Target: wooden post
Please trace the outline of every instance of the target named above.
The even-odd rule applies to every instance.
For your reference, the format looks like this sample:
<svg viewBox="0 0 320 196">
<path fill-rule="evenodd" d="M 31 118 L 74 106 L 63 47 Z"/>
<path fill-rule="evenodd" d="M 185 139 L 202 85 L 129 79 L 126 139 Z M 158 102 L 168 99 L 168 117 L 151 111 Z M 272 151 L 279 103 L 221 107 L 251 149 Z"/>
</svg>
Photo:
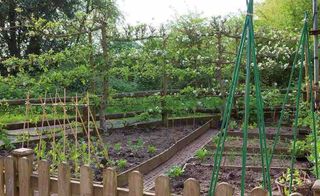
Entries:
<svg viewBox="0 0 320 196">
<path fill-rule="evenodd" d="M 0 159 L 0 196 L 4 196 L 4 182 L 5 184 L 4 179 L 4 159 L 2 156 Z"/>
<path fill-rule="evenodd" d="M 170 185 L 169 178 L 166 176 L 160 176 L 156 178 L 155 185 L 155 195 L 158 196 L 169 196 L 170 194 Z"/>
<path fill-rule="evenodd" d="M 313 186 L 312 187 L 313 195 L 316 196 L 320 196 L 320 180 L 316 180 Z"/>
<path fill-rule="evenodd" d="M 11 152 L 13 158 L 15 163 L 15 168 L 17 171 L 19 164 L 19 162 L 21 158 L 26 157 L 29 161 L 30 162 L 29 166 L 29 170 L 31 171 L 33 170 L 32 167 L 33 162 L 34 158 L 34 151 L 33 149 L 25 148 L 18 148 L 20 149 L 16 149 Z"/>
<path fill-rule="evenodd" d="M 91 168 L 89 166 L 85 165 L 80 168 L 80 196 L 93 196 L 93 174 Z"/>
<path fill-rule="evenodd" d="M 134 171 L 129 174 L 129 192 L 129 196 L 143 196 L 143 178 L 142 174 L 138 171 Z"/>
<path fill-rule="evenodd" d="M 106 168 L 108 169 L 104 170 L 103 177 L 103 195 L 106 196 L 117 196 L 117 174 L 115 170 L 116 169 L 110 168 Z"/>
<path fill-rule="evenodd" d="M 293 193 L 291 194 L 289 195 L 291 196 L 304 196 L 300 193 Z"/>
<path fill-rule="evenodd" d="M 250 196 L 268 196 L 268 192 L 262 188 L 258 187 L 256 188 L 255 188 L 251 191 Z"/>
<path fill-rule="evenodd" d="M 24 157 L 19 160 L 18 170 L 19 172 L 19 196 L 31 196 L 32 194 L 30 183 L 31 177 L 30 162 L 28 158 Z"/>
<path fill-rule="evenodd" d="M 200 196 L 200 186 L 198 181 L 194 179 L 191 178 L 187 180 L 184 183 L 183 196 Z"/>
<path fill-rule="evenodd" d="M 83 133 L 84 135 L 88 134 L 84 131 L 88 128 L 87 127 L 89 122 L 88 121 L 89 116 L 88 115 L 88 107 L 85 103 L 82 107 L 82 118 L 84 122 L 84 127 L 85 125 Z"/>
<path fill-rule="evenodd" d="M 71 178 L 70 167 L 66 164 L 68 163 L 63 163 L 58 166 L 58 195 L 61 196 L 71 196 L 71 181 L 70 183 Z"/>
<path fill-rule="evenodd" d="M 5 172 L 5 178 L 6 192 L 6 196 L 18 196 L 17 182 L 16 173 L 17 169 L 16 171 L 15 161 L 14 163 L 15 159 L 11 156 L 7 156 L 9 157 L 6 157 L 4 162 Z"/>
<path fill-rule="evenodd" d="M 49 167 L 49 163 L 45 160 L 41 160 L 39 161 L 38 162 L 38 187 L 39 195 L 44 196 L 49 196 L 50 194 L 50 178 Z"/>
<path fill-rule="evenodd" d="M 232 196 L 234 192 L 234 188 L 229 184 L 225 182 L 221 182 L 223 183 L 218 184 L 216 190 L 216 195 L 223 196 Z"/>
</svg>

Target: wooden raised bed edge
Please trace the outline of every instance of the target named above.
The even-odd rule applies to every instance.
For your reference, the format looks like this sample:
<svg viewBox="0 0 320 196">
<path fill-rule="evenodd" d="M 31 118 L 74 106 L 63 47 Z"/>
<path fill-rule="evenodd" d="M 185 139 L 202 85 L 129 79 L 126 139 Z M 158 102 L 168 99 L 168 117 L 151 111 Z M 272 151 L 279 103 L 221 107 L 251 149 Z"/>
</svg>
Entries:
<svg viewBox="0 0 320 196">
<path fill-rule="evenodd" d="M 223 169 L 237 169 L 241 170 L 242 166 L 234 165 L 221 165 L 220 168 Z M 261 171 L 262 169 L 262 167 L 260 166 L 246 166 L 246 170 Z M 286 170 L 289 168 L 285 167 L 270 167 L 270 170 Z M 206 167 L 214 167 L 214 165 L 212 164 L 205 164 L 201 163 L 200 165 Z M 193 166 L 197 164 L 194 164 L 186 163 L 184 167 L 185 169 L 188 166 Z M 307 168 L 299 168 L 300 170 L 307 171 L 311 171 L 311 169 Z"/>
<path fill-rule="evenodd" d="M 221 116 L 215 116 L 215 117 L 188 135 L 181 139 L 175 144 L 165 151 L 154 157 L 144 162 L 139 165 L 124 172 L 118 175 L 118 186 L 123 186 L 127 185 L 128 181 L 128 176 L 130 172 L 134 171 L 138 171 L 142 173 L 142 174 L 146 174 L 148 173 L 162 164 L 168 160 L 178 152 L 184 148 L 211 128 L 218 128 L 213 124 L 214 120 L 219 120 Z M 214 118 L 218 118 L 219 119 L 214 119 Z"/>
<path fill-rule="evenodd" d="M 242 146 L 230 146 L 226 145 L 225 147 L 224 145 L 224 151 L 230 151 L 241 152 L 242 148 Z M 276 147 L 274 153 L 277 154 L 287 154 L 289 153 L 289 149 L 288 148 L 280 147 Z M 247 151 L 249 153 L 260 153 L 260 148 L 259 146 L 251 147 L 253 146 L 248 146 Z M 209 150 L 213 150 L 217 147 L 211 144 L 209 145 L 208 145 L 205 147 Z"/>
<path fill-rule="evenodd" d="M 134 111 L 132 112 L 122 113 L 110 114 L 106 115 L 107 120 L 108 119 L 117 119 L 129 117 L 133 117 L 142 113 L 144 112 L 142 111 Z M 24 122 L 18 122 L 14 123 L 9 123 L 4 126 L 5 130 L 10 130 L 23 129 L 24 125 Z M 212 109 L 200 108 L 195 110 L 197 111 L 195 112 L 202 113 L 212 114 L 219 115 L 220 111 L 216 109 Z M 63 119 L 59 119 L 53 120 L 54 119 L 43 122 L 44 126 L 46 126 L 53 125 L 55 120 L 57 125 L 58 122 L 63 123 Z M 273 111 L 272 113 L 268 112 L 272 109 L 268 108 L 265 108 L 265 118 L 268 119 L 273 119 L 274 115 Z M 29 127 L 32 128 L 37 126 L 38 127 L 42 126 L 42 122 L 40 121 L 38 122 L 29 124 Z M 233 109 L 232 114 L 233 117 L 238 117 L 238 115 L 235 109 Z M 280 111 L 276 111 L 276 115 L 280 116 Z M 73 117 L 68 120 L 73 121 L 76 119 Z M 96 116 L 96 120 L 98 120 L 100 116 Z M 77 120 L 80 121 L 80 118 Z"/>
<path fill-rule="evenodd" d="M 221 117 L 218 115 L 216 116 L 208 116 L 192 118 L 189 117 L 185 118 L 169 119 L 169 123 L 168 121 L 169 126 L 178 126 L 182 124 L 185 125 L 190 125 L 194 123 L 194 120 L 196 120 L 196 123 L 204 123 L 212 119 L 218 119 Z M 153 122 L 145 122 L 139 123 L 141 122 L 135 123 L 124 127 L 118 128 L 114 128 L 108 130 L 112 131 L 115 131 L 119 129 L 136 127 L 141 128 L 153 126 L 162 126 L 162 122 L 160 121 L 157 121 Z M 30 138 L 30 142 L 35 142 L 39 141 L 39 136 L 32 136 L 34 137 Z M 42 139 L 46 141 L 51 138 L 50 137 L 46 135 L 43 135 L 41 139 Z M 219 125 L 219 121 L 215 121 L 217 122 L 212 122 L 212 123 L 214 127 L 218 127 Z M 93 136 L 97 134 L 96 131 L 92 130 L 90 132 Z M 63 136 L 62 132 L 59 136 L 59 134 L 56 135 L 56 139 L 57 139 Z M 22 142 L 20 141 L 13 141 L 12 144 L 19 144 Z M 80 132 L 79 131 L 78 136 L 82 136 L 84 132 Z M 67 133 L 67 135 L 72 135 L 73 133 L 69 132 L 71 133 Z"/>
<path fill-rule="evenodd" d="M 142 113 L 144 112 L 140 111 L 134 111 L 136 112 L 118 113 L 114 114 L 110 114 L 106 115 L 107 120 L 110 119 L 118 119 L 130 117 L 133 117 Z M 16 123 L 9 123 L 4 126 L 5 129 L 11 131 L 9 130 L 23 129 L 24 125 L 24 122 L 18 122 Z M 58 119 L 54 120 L 52 119 L 53 120 L 44 121 L 43 124 L 45 126 L 50 126 L 54 125 L 54 122 L 56 122 L 56 124 L 61 123 L 61 124 L 63 123 L 63 119 Z M 35 123 L 30 123 L 29 126 L 31 128 L 38 127 L 42 126 L 42 122 L 40 121 Z M 75 121 L 75 117 L 72 117 L 68 119 L 71 121 Z M 95 120 L 97 120 L 100 118 L 97 115 Z M 79 117 L 77 121 L 80 122 L 80 118 Z"/>
<path fill-rule="evenodd" d="M 228 136 L 235 137 L 243 137 L 243 133 L 239 131 L 228 131 Z M 306 137 L 307 133 L 308 132 L 303 129 L 300 133 L 300 129 L 298 132 L 299 132 L 297 136 L 298 139 L 304 139 Z M 293 135 L 291 134 L 280 134 L 279 136 L 281 140 L 288 139 L 293 139 Z M 259 133 L 255 133 L 249 132 L 248 134 L 248 138 L 250 139 L 259 138 Z M 273 139 L 275 138 L 275 134 L 266 133 L 266 139 Z"/>
</svg>

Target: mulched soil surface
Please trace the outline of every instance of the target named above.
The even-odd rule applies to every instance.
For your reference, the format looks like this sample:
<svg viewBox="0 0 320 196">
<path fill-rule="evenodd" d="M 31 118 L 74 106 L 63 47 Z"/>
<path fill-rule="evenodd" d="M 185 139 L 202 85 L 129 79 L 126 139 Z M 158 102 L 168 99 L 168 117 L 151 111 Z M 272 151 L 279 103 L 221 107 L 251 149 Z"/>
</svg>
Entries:
<svg viewBox="0 0 320 196">
<path fill-rule="evenodd" d="M 173 193 L 181 195 L 184 185 L 184 181 L 190 178 L 196 178 L 200 183 L 201 195 L 208 195 L 209 188 L 212 171 L 212 166 L 197 164 L 192 165 L 188 163 L 185 168 L 185 171 L 182 176 L 175 178 L 171 179 L 172 194 Z M 240 195 L 241 179 L 241 168 L 237 169 L 226 169 L 220 168 L 219 182 L 227 182 L 232 185 L 235 189 L 235 195 Z M 257 171 L 249 169 L 247 169 L 245 179 L 246 183 L 244 184 L 246 185 L 245 189 L 247 193 L 254 188 L 261 185 L 262 181 L 262 175 L 261 171 Z M 285 170 L 275 170 L 273 168 L 270 172 L 272 185 L 272 191 L 278 191 L 275 182 L 274 184 L 275 179 L 279 177 Z"/>
<path fill-rule="evenodd" d="M 123 159 L 127 161 L 126 167 L 122 168 L 116 168 L 118 173 L 120 173 L 138 165 L 145 161 L 162 152 L 167 149 L 173 145 L 178 141 L 192 132 L 201 125 L 194 126 L 172 127 L 171 128 L 159 127 L 154 126 L 145 128 L 139 128 L 119 129 L 115 131 L 110 135 L 102 135 L 104 142 L 110 144 L 109 153 L 109 158 L 114 161 L 118 160 Z M 96 170 L 96 180 L 102 180 L 102 175 L 100 170 Z M 156 150 L 154 153 L 148 152 L 148 146 L 153 146 Z M 107 160 L 103 159 L 101 161 L 102 165 L 107 165 Z M 143 146 L 139 147 L 138 143 L 142 141 Z M 120 150 L 115 146 L 120 144 L 121 147 Z"/>
</svg>

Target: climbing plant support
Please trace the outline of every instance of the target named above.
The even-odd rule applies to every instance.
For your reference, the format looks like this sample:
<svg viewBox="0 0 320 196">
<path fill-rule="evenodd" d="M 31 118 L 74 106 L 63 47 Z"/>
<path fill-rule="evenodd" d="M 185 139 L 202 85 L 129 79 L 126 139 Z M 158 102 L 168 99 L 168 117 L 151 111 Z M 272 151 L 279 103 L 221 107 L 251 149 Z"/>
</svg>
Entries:
<svg viewBox="0 0 320 196">
<path fill-rule="evenodd" d="M 263 176 L 263 187 L 268 190 L 270 196 L 272 194 L 270 176 L 269 172 L 270 168 L 268 152 L 266 142 L 263 106 L 260 84 L 260 75 L 257 63 L 254 38 L 253 19 L 253 0 L 247 0 L 247 14 L 241 38 L 240 46 L 238 51 L 231 84 L 223 116 L 221 128 L 219 135 L 219 139 L 216 145 L 216 151 L 214 157 L 214 164 L 210 186 L 209 195 L 214 196 L 217 184 L 221 162 L 223 154 L 224 146 L 227 136 L 227 132 L 236 89 L 239 79 L 240 66 L 245 46 L 246 48 L 246 69 L 245 105 L 244 124 L 242 127 L 243 131 L 242 165 L 241 186 L 241 196 L 243 196 L 245 192 L 246 157 L 247 153 L 248 128 L 250 109 L 249 105 L 250 99 L 250 78 L 251 68 L 253 68 L 256 102 L 259 137 L 262 170 Z"/>
<path fill-rule="evenodd" d="M 297 84 L 296 108 L 294 121 L 293 132 L 293 149 L 291 153 L 290 179 L 289 190 L 290 194 L 292 192 L 294 167 L 296 158 L 296 152 L 297 130 L 298 122 L 300 107 L 301 97 L 302 77 L 303 73 L 304 61 L 307 61 L 308 65 L 308 78 L 306 78 L 307 82 L 311 89 L 312 89 L 313 83 L 313 72 L 312 74 L 313 67 L 309 43 L 308 20 L 307 14 L 305 14 L 304 23 L 301 33 L 292 67 L 289 81 L 286 93 L 282 104 L 282 108 L 277 126 L 275 139 L 272 147 L 269 162 L 271 165 L 273 157 L 273 154 L 278 143 L 280 138 L 280 132 L 284 117 L 285 107 L 288 103 L 289 93 L 292 89 L 293 77 L 295 70 L 297 64 L 299 63 L 298 67 L 299 73 Z M 315 111 L 315 99 L 312 91 L 311 90 L 309 96 L 310 100 L 308 100 L 310 104 L 310 109 L 312 117 L 312 124 L 310 128 L 312 129 L 313 144 L 313 148 L 315 160 L 315 171 L 317 179 L 319 178 L 318 158 L 317 137 L 317 132 L 316 134 L 317 126 L 317 121 Z M 306 55 L 307 59 L 304 59 Z"/>
</svg>

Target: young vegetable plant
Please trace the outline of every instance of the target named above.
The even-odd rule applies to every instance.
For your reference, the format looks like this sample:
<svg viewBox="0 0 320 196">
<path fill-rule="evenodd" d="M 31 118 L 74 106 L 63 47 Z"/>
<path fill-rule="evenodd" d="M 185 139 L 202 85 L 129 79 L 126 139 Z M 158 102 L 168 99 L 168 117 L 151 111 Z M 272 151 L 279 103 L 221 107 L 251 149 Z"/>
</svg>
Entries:
<svg viewBox="0 0 320 196">
<path fill-rule="evenodd" d="M 155 146 L 151 145 L 149 145 L 147 151 L 149 154 L 155 154 L 157 150 L 157 148 Z"/>
<path fill-rule="evenodd" d="M 212 141 L 213 145 L 219 144 L 218 143 L 219 139 L 219 135 L 216 135 L 212 137 Z"/>
<path fill-rule="evenodd" d="M 121 159 L 116 162 L 118 168 L 120 169 L 124 169 L 127 165 L 127 160 L 123 159 Z"/>
<path fill-rule="evenodd" d="M 234 129 L 238 128 L 237 122 L 233 120 L 229 122 L 229 128 L 233 130 Z"/>
<path fill-rule="evenodd" d="M 208 155 L 209 154 L 207 149 L 202 148 L 202 149 L 197 150 L 196 153 L 195 157 L 201 161 L 204 161 L 205 159 Z"/>
<path fill-rule="evenodd" d="M 141 139 L 140 137 L 134 145 L 130 139 L 127 144 L 129 149 L 134 152 L 136 153 L 137 152 L 141 149 L 143 148 L 144 144 L 142 137 Z"/>
<path fill-rule="evenodd" d="M 42 141 L 38 143 L 34 149 L 35 154 L 37 158 L 37 160 L 47 159 L 46 158 L 46 145 L 47 145 L 45 141 L 42 140 Z"/>
<path fill-rule="evenodd" d="M 184 173 L 184 169 L 182 167 L 178 166 L 174 166 L 172 167 L 171 167 L 167 173 L 167 175 L 171 178 L 175 178 L 180 176 Z"/>
<path fill-rule="evenodd" d="M 231 164 L 233 164 L 236 159 L 236 153 L 234 152 L 230 152 L 230 153 L 227 157 Z"/>
<path fill-rule="evenodd" d="M 114 145 L 114 149 L 116 152 L 120 152 L 122 147 L 121 148 L 121 143 L 117 143 Z"/>
<path fill-rule="evenodd" d="M 306 186 L 311 183 L 311 181 L 308 175 L 304 171 L 296 169 L 295 168 L 293 172 L 292 187 L 292 191 L 297 191 L 299 187 Z M 280 189 L 283 189 L 279 191 L 285 194 L 283 195 L 289 195 L 289 186 L 291 178 L 291 170 L 288 168 L 281 176 L 276 179 L 276 183 L 280 186 L 277 187 Z"/>
</svg>

